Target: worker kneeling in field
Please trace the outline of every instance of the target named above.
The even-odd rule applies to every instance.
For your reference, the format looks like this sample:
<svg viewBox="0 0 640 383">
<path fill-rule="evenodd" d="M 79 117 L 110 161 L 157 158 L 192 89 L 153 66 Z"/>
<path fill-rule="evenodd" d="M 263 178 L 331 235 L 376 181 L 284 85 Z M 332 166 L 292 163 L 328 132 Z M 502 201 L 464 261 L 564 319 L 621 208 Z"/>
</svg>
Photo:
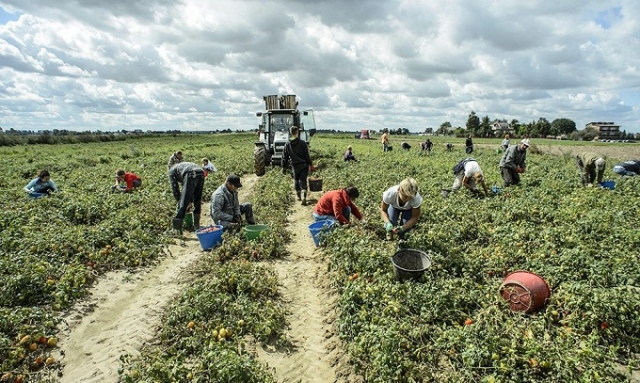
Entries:
<svg viewBox="0 0 640 383">
<path fill-rule="evenodd" d="M 118 169 L 116 172 L 116 178 L 115 185 L 112 186 L 111 190 L 115 192 L 117 191 L 122 192 L 129 192 L 141 186 L 142 182 L 140 177 L 134 173 L 126 172 L 122 169 Z M 123 181 L 127 185 L 120 185 Z"/>
<path fill-rule="evenodd" d="M 242 186 L 239 176 L 234 174 L 230 174 L 222 185 L 215 190 L 211 197 L 210 214 L 214 224 L 222 225 L 224 230 L 235 227 L 242 223 L 242 215 L 244 215 L 247 223 L 252 225 L 256 223 L 253 216 L 252 205 L 249 203 L 239 203 L 238 194 L 237 190 Z"/>
<path fill-rule="evenodd" d="M 57 186 L 51 179 L 50 174 L 48 170 L 42 170 L 37 177 L 31 180 L 23 189 L 28 193 L 34 193 L 49 194 L 52 192 L 57 192 L 58 190 Z"/>
<path fill-rule="evenodd" d="M 406 178 L 397 185 L 391 187 L 383 193 L 381 208 L 381 215 L 387 235 L 386 236 L 387 240 L 392 239 L 393 234 L 397 234 L 400 239 L 404 239 L 406 233 L 418 222 L 420 215 L 420 207 L 422 202 L 422 198 L 418 192 L 418 183 L 412 178 Z"/>
<path fill-rule="evenodd" d="M 488 195 L 488 190 L 484 178 L 483 172 L 478 163 L 474 158 L 465 158 L 459 162 L 453 167 L 453 171 L 455 178 L 452 188 L 452 191 L 457 191 L 463 186 L 469 190 L 474 194 L 478 194 L 477 183 L 481 184 L 485 194 Z"/>
<path fill-rule="evenodd" d="M 177 209 L 175 218 L 173 220 L 173 229 L 182 234 L 183 221 L 187 210 L 193 206 L 193 214 L 194 226 L 196 229 L 200 227 L 201 207 L 201 201 L 204 182 L 204 171 L 201 166 L 190 162 L 181 162 L 172 166 L 168 173 L 172 192 L 177 202 Z M 180 190 L 180 184 L 182 184 L 182 190 Z"/>
<path fill-rule="evenodd" d="M 576 156 L 576 162 L 580 172 L 581 181 L 583 185 L 590 186 L 595 182 L 600 183 L 602 182 L 604 172 L 606 165 L 606 161 L 595 153 L 586 152 Z"/>
<path fill-rule="evenodd" d="M 519 144 L 510 146 L 506 149 L 500 161 L 499 165 L 504 182 L 504 186 L 508 187 L 512 185 L 519 185 L 520 181 L 520 174 L 526 172 L 526 151 L 530 144 L 529 139 L 523 139 Z"/>
<path fill-rule="evenodd" d="M 362 222 L 363 217 L 354 202 L 359 195 L 359 191 L 355 186 L 350 186 L 344 189 L 328 191 L 322 196 L 314 208 L 313 215 L 315 221 L 327 220 L 328 219 L 336 220 L 342 224 L 349 224 L 351 213 Z"/>
<path fill-rule="evenodd" d="M 640 175 L 640 160 L 631 160 L 616 164 L 613 169 L 616 174 L 624 176 L 636 176 Z"/>
</svg>

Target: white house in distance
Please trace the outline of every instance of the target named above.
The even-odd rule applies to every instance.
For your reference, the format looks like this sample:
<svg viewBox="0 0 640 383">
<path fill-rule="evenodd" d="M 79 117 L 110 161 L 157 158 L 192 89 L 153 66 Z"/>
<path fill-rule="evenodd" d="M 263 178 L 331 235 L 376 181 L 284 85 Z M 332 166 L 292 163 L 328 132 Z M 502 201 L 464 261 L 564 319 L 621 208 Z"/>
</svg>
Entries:
<svg viewBox="0 0 640 383">
<path fill-rule="evenodd" d="M 502 137 L 507 134 L 513 135 L 515 131 L 509 122 L 496 120 L 492 123 L 491 127 L 494 137 Z"/>
</svg>

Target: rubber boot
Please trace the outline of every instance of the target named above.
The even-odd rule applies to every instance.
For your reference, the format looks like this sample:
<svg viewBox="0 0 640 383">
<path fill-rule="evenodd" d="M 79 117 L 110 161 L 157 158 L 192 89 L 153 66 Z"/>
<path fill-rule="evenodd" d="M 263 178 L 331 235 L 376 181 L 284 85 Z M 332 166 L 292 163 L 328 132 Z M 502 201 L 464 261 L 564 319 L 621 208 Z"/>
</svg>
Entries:
<svg viewBox="0 0 640 383">
<path fill-rule="evenodd" d="M 302 200 L 301 205 L 306 206 L 307 202 L 306 197 L 307 193 L 306 190 L 302 190 L 301 192 L 302 196 Z"/>
<path fill-rule="evenodd" d="M 297 190 L 296 189 L 296 193 L 298 201 L 301 201 L 301 191 Z"/>
<path fill-rule="evenodd" d="M 173 229 L 177 234 L 182 235 L 183 224 L 183 220 L 179 218 L 174 218 L 172 222 L 173 222 Z"/>
<path fill-rule="evenodd" d="M 194 221 L 194 231 L 200 229 L 200 221 L 201 215 L 199 214 L 195 214 L 193 215 Z"/>
</svg>

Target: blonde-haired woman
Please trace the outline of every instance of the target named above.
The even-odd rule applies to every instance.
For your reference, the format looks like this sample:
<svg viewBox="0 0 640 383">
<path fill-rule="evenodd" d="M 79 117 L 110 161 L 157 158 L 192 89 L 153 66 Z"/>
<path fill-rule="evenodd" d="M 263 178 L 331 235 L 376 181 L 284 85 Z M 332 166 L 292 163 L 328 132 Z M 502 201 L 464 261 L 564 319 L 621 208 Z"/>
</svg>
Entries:
<svg viewBox="0 0 640 383">
<path fill-rule="evenodd" d="M 387 239 L 391 239 L 393 233 L 398 234 L 400 239 L 404 239 L 406 233 L 418 222 L 420 215 L 420 207 L 422 202 L 422 198 L 418 191 L 418 185 L 415 179 L 411 178 L 406 178 L 397 185 L 393 186 L 385 191 L 382 196 L 381 215 L 387 235 Z"/>
<path fill-rule="evenodd" d="M 452 187 L 452 191 L 457 191 L 463 186 L 475 194 L 479 192 L 477 188 L 477 184 L 482 185 L 485 195 L 488 195 L 488 190 L 484 178 L 483 172 L 476 160 L 472 158 L 468 158 L 461 161 L 458 165 L 462 165 L 460 170 L 455 175 L 455 179 Z"/>
</svg>

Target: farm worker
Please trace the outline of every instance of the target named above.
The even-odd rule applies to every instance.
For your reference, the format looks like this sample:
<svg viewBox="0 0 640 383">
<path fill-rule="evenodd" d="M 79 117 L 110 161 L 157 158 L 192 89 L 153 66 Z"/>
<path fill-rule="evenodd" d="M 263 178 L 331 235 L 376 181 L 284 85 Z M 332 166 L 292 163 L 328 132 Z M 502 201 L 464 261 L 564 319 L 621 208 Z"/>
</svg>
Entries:
<svg viewBox="0 0 640 383">
<path fill-rule="evenodd" d="M 468 189 L 474 194 L 478 194 L 477 183 L 482 185 L 485 195 L 489 195 L 487 187 L 485 183 L 483 172 L 477 161 L 472 158 L 468 158 L 459 162 L 454 169 L 455 180 L 452 187 L 452 191 L 457 191 L 463 186 Z"/>
<path fill-rule="evenodd" d="M 576 156 L 576 162 L 579 169 L 582 183 L 584 185 L 591 186 L 597 179 L 597 183 L 601 183 L 606 165 L 606 161 L 596 154 L 590 152 L 586 152 Z"/>
<path fill-rule="evenodd" d="M 293 125 L 290 129 L 291 139 L 285 144 L 282 162 L 283 170 L 283 174 L 287 174 L 288 168 L 292 168 L 293 172 L 294 184 L 298 200 L 301 200 L 302 205 L 306 205 L 307 187 L 307 179 L 309 170 L 314 171 L 307 143 L 299 138 L 299 128 Z"/>
<path fill-rule="evenodd" d="M 168 170 L 172 168 L 175 165 L 183 161 L 183 155 L 181 151 L 175 151 L 171 156 L 168 161 L 168 165 L 167 166 Z"/>
<path fill-rule="evenodd" d="M 344 155 L 344 161 L 356 161 L 357 163 L 357 160 L 353 154 L 352 147 L 353 146 L 349 145 Z"/>
<path fill-rule="evenodd" d="M 509 134 L 505 134 L 505 136 L 501 144 L 502 149 L 505 150 L 509 147 L 510 143 L 510 138 Z"/>
<path fill-rule="evenodd" d="M 359 196 L 359 192 L 357 188 L 353 186 L 342 189 L 329 191 L 324 194 L 317 203 L 313 211 L 313 216 L 316 221 L 326 220 L 329 219 L 336 220 L 342 224 L 349 224 L 351 213 L 362 222 L 363 217 L 354 202 Z"/>
<path fill-rule="evenodd" d="M 473 144 L 471 135 L 469 135 L 466 140 L 465 143 L 465 151 L 468 155 L 469 154 L 473 152 Z"/>
<path fill-rule="evenodd" d="M 178 204 L 175 218 L 173 220 L 173 229 L 182 234 L 182 227 L 184 218 L 187 210 L 193 209 L 194 228 L 200 228 L 201 205 L 201 201 L 204 182 L 204 171 L 201 166 L 190 162 L 181 162 L 174 165 L 168 172 L 172 192 Z M 180 190 L 180 184 L 182 184 L 182 190 Z"/>
<path fill-rule="evenodd" d="M 234 174 L 230 174 L 224 183 L 213 192 L 211 197 L 210 214 L 214 224 L 222 225 L 224 230 L 242 223 L 242 215 L 244 215 L 247 223 L 252 225 L 256 223 L 253 216 L 252 206 L 249 202 L 240 204 L 237 190 L 242 186 L 240 177 Z"/>
<path fill-rule="evenodd" d="M 530 144 L 530 139 L 523 139 L 519 144 L 510 146 L 506 149 L 500 161 L 499 165 L 504 183 L 505 187 L 508 187 L 512 185 L 519 185 L 520 181 L 520 177 L 519 174 L 524 173 L 526 169 L 526 151 Z"/>
<path fill-rule="evenodd" d="M 453 151 L 453 147 L 454 147 L 452 143 L 447 143 L 446 145 L 447 151 L 451 152 Z"/>
<path fill-rule="evenodd" d="M 383 151 L 386 152 L 388 151 L 389 142 L 388 135 L 388 134 L 385 130 L 383 134 L 381 137 L 381 142 L 383 146 Z"/>
<path fill-rule="evenodd" d="M 112 186 L 112 191 L 129 192 L 142 185 L 142 182 L 140 177 L 134 173 L 126 172 L 122 169 L 118 169 L 116 172 L 116 178 L 115 185 Z M 120 184 L 122 182 L 126 182 L 126 187 L 121 187 Z"/>
<path fill-rule="evenodd" d="M 217 170 L 215 166 L 210 162 L 208 158 L 202 158 L 202 165 L 204 172 L 206 178 L 210 172 L 211 173 L 217 172 Z"/>
<path fill-rule="evenodd" d="M 431 151 L 433 146 L 433 142 L 430 141 L 430 139 L 427 139 L 426 141 L 421 144 L 421 147 L 424 152 L 426 150 L 429 154 Z"/>
<path fill-rule="evenodd" d="M 42 170 L 37 177 L 30 181 L 23 189 L 28 193 L 38 193 L 49 194 L 52 192 L 56 192 L 59 190 L 55 184 L 51 179 L 49 171 L 45 170 Z"/>
<path fill-rule="evenodd" d="M 387 235 L 389 241 L 394 233 L 398 234 L 400 239 L 404 239 L 405 235 L 417 222 L 420 216 L 420 206 L 422 202 L 422 198 L 418 192 L 418 185 L 415 179 L 411 178 L 406 178 L 397 185 L 393 186 L 384 192 L 381 205 L 381 215 Z M 397 224 L 400 219 L 400 225 Z"/>
<path fill-rule="evenodd" d="M 635 176 L 640 175 L 640 160 L 631 160 L 616 164 L 613 169 L 614 173 L 624 176 Z"/>
</svg>

